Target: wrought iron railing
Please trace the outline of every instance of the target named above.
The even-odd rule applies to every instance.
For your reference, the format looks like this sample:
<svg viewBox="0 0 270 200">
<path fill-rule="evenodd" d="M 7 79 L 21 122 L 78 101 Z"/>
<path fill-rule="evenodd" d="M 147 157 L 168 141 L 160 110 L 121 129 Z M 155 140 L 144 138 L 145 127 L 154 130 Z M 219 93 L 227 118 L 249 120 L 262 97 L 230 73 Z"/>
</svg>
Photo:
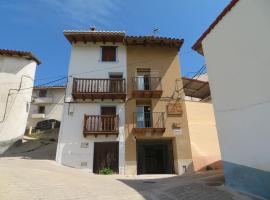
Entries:
<svg viewBox="0 0 270 200">
<path fill-rule="evenodd" d="M 134 112 L 134 128 L 165 128 L 164 117 L 164 112 Z"/>
</svg>

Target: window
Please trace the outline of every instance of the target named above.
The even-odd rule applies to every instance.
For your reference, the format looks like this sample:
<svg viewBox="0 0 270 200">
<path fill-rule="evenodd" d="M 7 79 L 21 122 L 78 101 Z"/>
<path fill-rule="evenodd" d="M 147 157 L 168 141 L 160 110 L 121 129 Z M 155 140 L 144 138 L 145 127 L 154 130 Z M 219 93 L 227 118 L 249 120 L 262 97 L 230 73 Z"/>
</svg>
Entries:
<svg viewBox="0 0 270 200">
<path fill-rule="evenodd" d="M 149 100 L 137 100 L 136 103 L 136 125 L 139 129 L 140 128 L 152 127 L 152 120 L 151 105 L 151 101 Z"/>
<path fill-rule="evenodd" d="M 118 47 L 112 46 L 102 46 L 102 61 L 116 61 L 116 48 Z"/>
<path fill-rule="evenodd" d="M 120 73 L 117 72 L 113 73 L 115 72 L 110 72 L 109 74 L 109 78 L 112 79 L 122 79 L 123 77 L 123 73 L 119 72 Z"/>
<path fill-rule="evenodd" d="M 40 114 L 44 114 L 45 112 L 45 106 L 39 106 L 38 109 L 38 113 Z"/>
<path fill-rule="evenodd" d="M 138 90 L 151 90 L 151 83 L 150 72 L 150 68 L 139 68 L 137 69 L 136 86 Z"/>
<path fill-rule="evenodd" d="M 39 97 L 46 97 L 47 95 L 47 90 L 39 90 Z"/>
</svg>

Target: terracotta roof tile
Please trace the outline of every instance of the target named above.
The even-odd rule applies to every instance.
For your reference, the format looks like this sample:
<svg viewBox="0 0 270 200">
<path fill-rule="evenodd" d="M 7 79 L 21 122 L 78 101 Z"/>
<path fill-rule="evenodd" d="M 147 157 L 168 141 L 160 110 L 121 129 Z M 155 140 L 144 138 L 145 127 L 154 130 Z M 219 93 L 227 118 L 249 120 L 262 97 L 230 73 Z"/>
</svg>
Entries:
<svg viewBox="0 0 270 200">
<path fill-rule="evenodd" d="M 41 64 L 41 61 L 33 54 L 31 52 L 25 51 L 10 50 L 6 49 L 0 49 L 0 55 L 12 56 L 16 56 L 31 60 L 33 60 L 37 62 L 37 64 Z"/>
</svg>

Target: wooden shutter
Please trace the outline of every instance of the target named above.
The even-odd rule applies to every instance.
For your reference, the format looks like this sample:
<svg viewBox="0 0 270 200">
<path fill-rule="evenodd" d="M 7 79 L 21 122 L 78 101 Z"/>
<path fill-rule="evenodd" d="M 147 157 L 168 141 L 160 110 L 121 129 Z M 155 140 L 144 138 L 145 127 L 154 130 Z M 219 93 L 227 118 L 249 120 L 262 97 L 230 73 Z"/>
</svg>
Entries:
<svg viewBox="0 0 270 200">
<path fill-rule="evenodd" d="M 103 46 L 102 49 L 102 61 L 116 61 L 116 47 L 114 46 Z"/>
</svg>

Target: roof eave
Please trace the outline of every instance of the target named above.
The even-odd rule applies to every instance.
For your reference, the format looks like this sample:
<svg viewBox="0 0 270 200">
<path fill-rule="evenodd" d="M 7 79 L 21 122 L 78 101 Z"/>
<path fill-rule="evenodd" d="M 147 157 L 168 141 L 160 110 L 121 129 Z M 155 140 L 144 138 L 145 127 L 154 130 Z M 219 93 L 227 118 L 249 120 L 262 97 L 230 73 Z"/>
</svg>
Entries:
<svg viewBox="0 0 270 200">
<path fill-rule="evenodd" d="M 231 1 L 223 10 L 213 22 L 203 33 L 195 43 L 192 47 L 192 49 L 198 52 L 199 54 L 204 55 L 203 53 L 203 49 L 202 44 L 203 41 L 206 37 L 215 27 L 232 8 L 236 5 L 239 0 L 231 0 Z"/>
</svg>

